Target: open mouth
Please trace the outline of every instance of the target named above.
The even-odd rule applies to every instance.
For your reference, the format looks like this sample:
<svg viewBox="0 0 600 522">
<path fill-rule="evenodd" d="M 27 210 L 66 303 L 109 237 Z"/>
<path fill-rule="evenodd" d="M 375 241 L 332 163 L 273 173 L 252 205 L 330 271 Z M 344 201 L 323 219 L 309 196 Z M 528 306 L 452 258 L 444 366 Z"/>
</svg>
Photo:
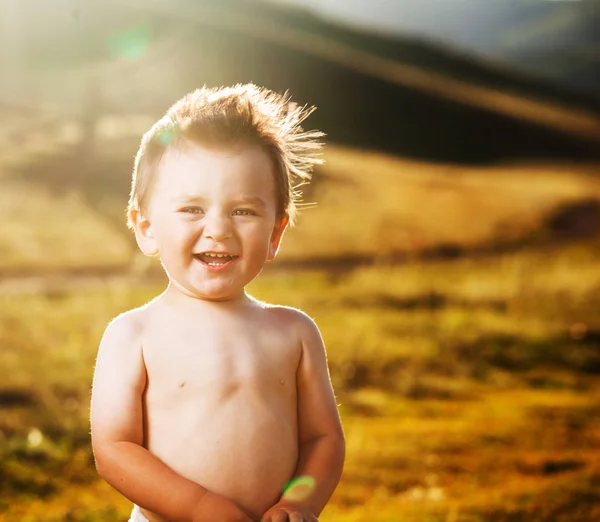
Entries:
<svg viewBox="0 0 600 522">
<path fill-rule="evenodd" d="M 208 267 L 212 267 L 217 268 L 224 267 L 231 263 L 231 262 L 239 256 L 237 256 L 225 253 L 207 252 L 201 252 L 203 253 L 194 254 L 194 257 L 198 260 L 204 265 Z"/>
</svg>

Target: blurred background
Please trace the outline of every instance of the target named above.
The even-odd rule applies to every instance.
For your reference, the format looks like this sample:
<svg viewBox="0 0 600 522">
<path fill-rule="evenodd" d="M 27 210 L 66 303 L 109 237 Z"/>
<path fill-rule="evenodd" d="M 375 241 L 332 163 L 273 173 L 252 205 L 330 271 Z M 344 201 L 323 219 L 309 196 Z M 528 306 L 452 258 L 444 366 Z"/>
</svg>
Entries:
<svg viewBox="0 0 600 522">
<path fill-rule="evenodd" d="M 140 137 L 176 99 L 196 87 L 251 82 L 291 94 L 296 102 L 319 107 L 305 125 L 327 132 L 324 162 L 303 194 L 307 204 L 295 228 L 287 232 L 280 255 L 252 285 L 251 293 L 259 298 L 301 308 L 317 320 L 327 344 L 330 368 L 347 437 L 348 453 L 342 482 L 321 518 L 324 522 L 382 521 L 588 521 L 600 519 L 600 36 L 600 0 L 497 0 L 271 0 L 0 0 L 0 522 L 126 521 L 132 505 L 96 477 L 89 437 L 89 398 L 95 355 L 103 330 L 116 314 L 146 302 L 165 287 L 161 265 L 140 255 L 124 220 L 131 172 Z"/>
</svg>

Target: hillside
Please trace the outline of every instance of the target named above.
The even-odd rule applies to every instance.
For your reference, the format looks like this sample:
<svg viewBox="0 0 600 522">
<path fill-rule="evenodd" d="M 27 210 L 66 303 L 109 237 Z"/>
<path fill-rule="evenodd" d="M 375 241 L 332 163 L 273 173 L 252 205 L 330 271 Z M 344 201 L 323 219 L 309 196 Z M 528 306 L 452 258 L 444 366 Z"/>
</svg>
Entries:
<svg viewBox="0 0 600 522">
<path fill-rule="evenodd" d="M 316 171 L 313 183 L 305 190 L 304 201 L 314 207 L 303 210 L 297 227 L 287 232 L 282 251 L 272 268 L 321 267 L 335 271 L 365 265 L 421 260 L 494 255 L 501 252 L 544 247 L 597 236 L 600 211 L 600 183 L 597 164 L 545 164 L 496 167 L 473 167 L 438 165 L 403 159 L 379 153 L 329 144 L 325 151 L 325 164 Z M 0 277 L 81 274 L 87 275 L 128 274 L 132 268 L 162 272 L 159 263 L 141 256 L 125 223 L 124 212 L 129 186 L 129 177 L 135 144 L 132 138 L 117 135 L 103 141 L 99 154 L 103 159 L 89 166 L 71 155 L 49 156 L 43 154 L 5 172 L 0 193 L 0 221 L 11 224 L 0 229 Z M 114 146 L 125 141 L 130 143 L 129 156 Z"/>
<path fill-rule="evenodd" d="M 342 19 L 348 23 L 371 31 L 399 35 L 416 36 L 476 56 L 491 58 L 498 64 L 527 71 L 541 79 L 551 80 L 567 89 L 599 99 L 600 73 L 598 50 L 600 40 L 597 28 L 600 22 L 600 2 L 596 0 L 563 1 L 527 0 L 507 0 L 492 2 L 483 2 L 479 0 L 406 0 L 400 2 L 375 1 L 367 12 L 364 0 L 347 0 L 343 11 L 323 4 L 319 9 L 323 14 Z"/>
<path fill-rule="evenodd" d="M 21 57 L 29 69 L 28 100 L 35 99 L 59 113 L 80 115 L 82 111 L 159 114 L 177 97 L 198 85 L 254 81 L 279 91 L 290 90 L 298 101 L 320 107 L 310 123 L 324 130 L 333 141 L 418 158 L 445 162 L 476 163 L 501 161 L 515 158 L 594 159 L 599 157 L 600 111 L 594 102 L 532 79 L 496 69 L 465 56 L 450 53 L 438 47 L 405 38 L 392 39 L 363 34 L 302 13 L 255 2 L 237 0 L 194 2 L 184 1 L 153 4 L 133 1 L 103 5 L 88 4 L 74 16 L 67 0 L 62 0 L 60 15 L 55 13 L 52 34 L 58 36 L 49 43 L 44 37 L 49 30 L 36 18 L 34 37 Z M 93 83 L 97 92 L 93 97 L 86 95 Z M 19 101 L 17 94 L 8 99 Z"/>
</svg>

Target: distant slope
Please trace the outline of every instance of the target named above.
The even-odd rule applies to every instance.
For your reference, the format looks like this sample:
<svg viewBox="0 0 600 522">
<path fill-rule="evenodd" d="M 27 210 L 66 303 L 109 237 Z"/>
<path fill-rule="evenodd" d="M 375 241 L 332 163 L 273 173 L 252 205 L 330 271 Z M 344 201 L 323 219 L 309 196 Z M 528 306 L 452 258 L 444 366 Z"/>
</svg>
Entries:
<svg viewBox="0 0 600 522">
<path fill-rule="evenodd" d="M 330 9 L 331 15 L 374 31 L 385 31 L 392 34 L 416 37 L 446 45 L 476 56 L 493 57 L 542 78 L 550 78 L 574 91 L 579 91 L 600 100 L 600 0 L 557 1 L 535 0 L 511 0 L 493 1 L 471 0 L 405 0 L 393 2 L 374 0 L 370 9 L 365 14 L 365 0 L 346 0 L 343 11 Z M 326 13 L 329 9 L 325 5 L 318 9 Z"/>
<path fill-rule="evenodd" d="M 535 19 L 527 20 L 504 29 L 499 39 L 495 54 L 532 71 L 538 71 L 543 76 L 590 94 L 600 101 L 600 0 L 588 0 L 576 2 L 561 2 L 555 11 L 550 11 Z"/>
<path fill-rule="evenodd" d="M 414 259 L 488 255 L 517 248 L 536 248 L 558 242 L 597 237 L 599 232 L 600 178 L 594 175 L 593 165 L 541 165 L 480 167 L 452 166 L 418 162 L 370 151 L 363 151 L 330 144 L 325 151 L 325 164 L 319 167 L 313 183 L 307 186 L 304 201 L 317 203 L 301 212 L 298 226 L 287 231 L 283 249 L 274 266 L 287 267 L 339 267 Z M 3 278 L 51 274 L 126 274 L 136 263 L 141 268 L 153 266 L 161 270 L 155 259 L 149 260 L 140 253 L 130 232 L 126 227 L 123 209 L 127 199 L 131 159 L 124 153 L 114 157 L 114 139 L 99 142 L 99 159 L 91 165 L 72 157 L 55 158 L 39 157 L 35 163 L 24 165 L 8 179 L 0 179 L 0 253 L 0 288 Z M 550 227 L 550 218 L 570 203 L 585 211 L 574 216 L 588 223 L 581 233 L 577 234 L 578 222 L 559 229 Z M 592 203 L 590 212 L 585 213 L 586 203 Z"/>
<path fill-rule="evenodd" d="M 69 20 L 69 31 L 61 34 L 55 43 L 30 48 L 37 61 L 45 63 L 42 94 L 65 107 L 75 99 L 65 86 L 84 88 L 83 76 L 96 77 L 100 94 L 89 110 L 160 113 L 179 95 L 197 86 L 253 81 L 279 91 L 290 90 L 296 99 L 320 107 L 310 123 L 325 130 L 334 141 L 437 161 L 476 162 L 515 158 L 599 159 L 600 111 L 592 101 L 520 76 L 496 70 L 465 57 L 449 54 L 424 43 L 374 37 L 327 23 L 302 13 L 276 8 L 270 5 L 236 0 L 175 1 L 152 3 L 130 0 L 97 6 L 91 3 L 79 17 L 80 29 Z M 134 30 L 130 49 L 114 50 L 115 38 Z M 85 33 L 88 54 L 67 50 Z M 132 57 L 130 50 L 137 45 L 140 52 Z M 33 67 L 31 74 L 42 73 Z M 36 29 L 43 32 L 38 20 Z"/>
<path fill-rule="evenodd" d="M 310 11 L 275 3 L 273 8 L 280 11 L 280 19 L 293 19 L 294 26 L 327 35 L 345 43 L 383 57 L 426 68 L 455 77 L 552 101 L 590 108 L 600 113 L 600 97 L 593 96 L 594 92 L 579 92 L 569 88 L 568 83 L 554 82 L 536 75 L 535 71 L 551 63 L 554 56 L 543 56 L 543 61 L 530 68 L 510 67 L 509 62 L 487 61 L 485 56 L 504 56 L 511 52 L 517 60 L 522 52 L 526 57 L 529 49 L 540 45 L 535 32 L 544 37 L 544 45 L 549 45 L 556 56 L 571 55 L 574 47 L 584 47 L 600 49 L 600 37 L 591 29 L 600 24 L 599 8 L 588 8 L 584 11 L 576 6 L 585 2 L 559 2 L 516 0 L 504 0 L 500 2 L 484 2 L 477 0 L 405 0 L 401 2 L 378 2 L 373 10 L 381 12 L 379 21 L 382 25 L 396 28 L 395 34 L 378 31 L 373 27 L 371 32 L 321 19 Z M 345 10 L 364 11 L 364 0 L 351 0 L 345 3 Z M 564 17 L 568 22 L 559 35 L 545 21 L 552 18 L 559 23 Z M 591 4 L 600 7 L 600 0 L 591 0 Z"/>
</svg>

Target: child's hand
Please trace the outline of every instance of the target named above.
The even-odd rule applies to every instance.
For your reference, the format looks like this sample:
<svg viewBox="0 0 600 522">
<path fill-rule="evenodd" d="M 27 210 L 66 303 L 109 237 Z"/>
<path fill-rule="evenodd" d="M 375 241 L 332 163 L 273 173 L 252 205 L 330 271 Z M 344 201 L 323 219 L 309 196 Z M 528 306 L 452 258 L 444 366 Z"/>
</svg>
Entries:
<svg viewBox="0 0 600 522">
<path fill-rule="evenodd" d="M 211 492 L 206 492 L 203 496 L 194 509 L 192 520 L 194 522 L 255 522 L 242 509 L 233 502 L 225 497 Z"/>
<path fill-rule="evenodd" d="M 299 504 L 288 501 L 282 500 L 269 509 L 261 518 L 261 522 L 318 522 L 318 518 L 307 508 Z"/>
</svg>

